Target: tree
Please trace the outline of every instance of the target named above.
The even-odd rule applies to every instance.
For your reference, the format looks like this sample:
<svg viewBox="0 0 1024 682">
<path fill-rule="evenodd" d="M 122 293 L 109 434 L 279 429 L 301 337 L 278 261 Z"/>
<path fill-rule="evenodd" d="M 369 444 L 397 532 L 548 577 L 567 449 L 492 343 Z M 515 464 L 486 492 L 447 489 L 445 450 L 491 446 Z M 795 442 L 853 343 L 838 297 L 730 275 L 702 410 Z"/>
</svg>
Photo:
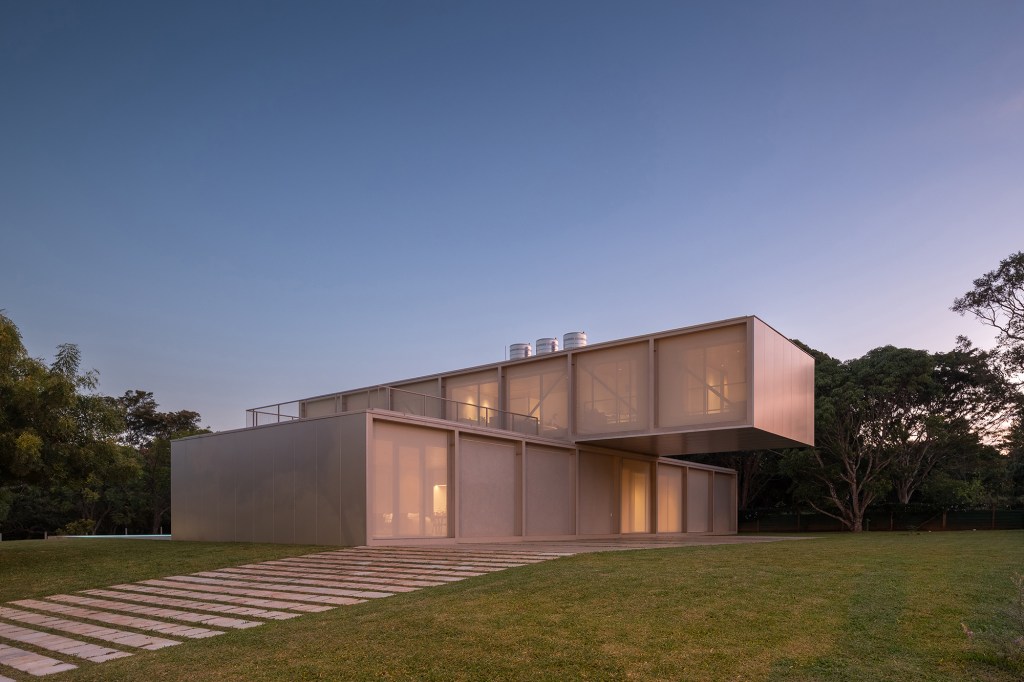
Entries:
<svg viewBox="0 0 1024 682">
<path fill-rule="evenodd" d="M 932 354 L 904 349 L 890 351 L 895 362 L 919 363 L 914 371 L 917 376 L 893 394 L 900 403 L 889 418 L 888 445 L 894 451 L 892 478 L 897 501 L 905 505 L 936 469 L 961 460 L 969 453 L 979 453 L 984 445 L 997 442 L 1016 410 L 1020 397 L 992 354 L 972 347 L 963 337 L 953 351 Z M 890 370 L 893 376 L 904 374 L 907 368 L 897 365 Z"/>
<path fill-rule="evenodd" d="M 96 391 L 99 375 L 94 371 L 80 371 L 81 353 L 74 344 L 60 344 L 50 366 L 29 356 L 22 342 L 20 332 L 11 320 L 0 312 L 0 475 L 4 481 L 0 511 L 33 522 L 18 510 L 22 502 L 48 506 L 44 515 L 51 520 L 66 515 L 88 522 L 94 532 L 111 511 L 106 492 L 137 475 L 138 468 L 129 451 L 116 442 L 115 435 L 123 428 L 121 418 Z"/>
<path fill-rule="evenodd" d="M 20 332 L 14 323 L 0 310 L 0 482 L 10 485 L 38 473 L 43 468 L 43 423 L 50 408 L 61 406 L 53 404 L 54 392 L 49 371 L 43 363 L 29 356 L 23 344 Z"/>
<path fill-rule="evenodd" d="M 886 389 L 876 384 L 878 376 L 870 359 L 866 365 L 855 361 L 846 363 L 799 344 L 815 357 L 815 428 L 817 448 L 788 451 L 782 460 L 782 470 L 794 480 L 793 493 L 818 512 L 840 521 L 849 531 L 858 532 L 862 531 L 865 512 L 874 501 L 888 492 L 892 485 L 887 472 L 895 453 L 879 446 L 883 417 L 889 409 L 885 402 Z"/>
<path fill-rule="evenodd" d="M 997 269 L 987 273 L 973 282 L 974 288 L 955 300 L 951 309 L 961 314 L 971 313 L 985 324 L 998 331 L 997 344 L 1004 361 L 1015 371 L 1024 373 L 1024 251 L 1019 251 L 1001 261 Z"/>
<path fill-rule="evenodd" d="M 12 528 L 29 535 L 59 528 L 93 533 L 112 525 L 151 526 L 155 533 L 166 517 L 170 502 L 170 439 L 197 432 L 199 414 L 191 411 L 159 412 L 151 392 L 131 391 L 117 399 L 98 394 L 98 372 L 81 370 L 81 353 L 74 344 L 61 344 L 49 365 L 28 355 L 17 326 L 0 311 L 0 522 L 6 532 Z"/>
<path fill-rule="evenodd" d="M 968 453 L 978 462 L 986 440 L 995 442 L 1018 407 L 1020 397 L 991 356 L 962 342 L 953 352 L 931 354 L 926 351 L 887 346 L 874 349 L 861 358 L 842 362 L 811 349 L 816 359 L 816 431 L 818 448 L 787 453 L 783 459 L 783 470 L 794 480 L 793 492 L 819 512 L 841 521 L 849 530 L 860 531 L 867 508 L 892 492 L 899 503 L 905 505 L 938 468 L 965 461 Z M 980 479 L 963 482 L 978 485 Z"/>
<path fill-rule="evenodd" d="M 203 432 L 199 427 L 200 414 L 194 411 L 160 412 L 152 392 L 136 390 L 127 392 L 119 398 L 108 398 L 109 403 L 117 409 L 123 417 L 124 429 L 120 436 L 121 442 L 136 451 L 141 472 L 131 487 L 131 500 L 139 514 L 144 515 L 152 533 L 157 533 L 167 519 L 170 509 L 170 441 L 175 438 Z"/>
</svg>

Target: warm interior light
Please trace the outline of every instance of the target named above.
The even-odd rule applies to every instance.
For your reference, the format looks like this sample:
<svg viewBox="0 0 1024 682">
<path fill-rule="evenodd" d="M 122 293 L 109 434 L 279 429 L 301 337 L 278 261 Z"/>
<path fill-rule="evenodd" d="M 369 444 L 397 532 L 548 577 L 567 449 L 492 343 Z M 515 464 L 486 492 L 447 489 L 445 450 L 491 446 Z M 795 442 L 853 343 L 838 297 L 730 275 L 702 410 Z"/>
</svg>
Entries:
<svg viewBox="0 0 1024 682">
<path fill-rule="evenodd" d="M 433 486 L 433 506 L 435 515 L 446 515 L 447 507 L 447 484 L 437 484 Z"/>
</svg>

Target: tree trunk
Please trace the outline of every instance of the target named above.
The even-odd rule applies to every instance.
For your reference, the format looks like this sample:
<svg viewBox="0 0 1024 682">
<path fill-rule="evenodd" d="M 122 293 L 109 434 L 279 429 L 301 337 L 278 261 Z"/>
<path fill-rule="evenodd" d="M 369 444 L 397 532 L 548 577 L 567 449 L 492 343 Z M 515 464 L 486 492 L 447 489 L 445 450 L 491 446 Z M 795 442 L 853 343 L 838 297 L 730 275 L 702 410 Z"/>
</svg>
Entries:
<svg viewBox="0 0 1024 682">
<path fill-rule="evenodd" d="M 863 531 L 863 515 L 859 514 L 853 516 L 852 521 L 851 528 L 851 532 L 858 533 Z"/>
</svg>

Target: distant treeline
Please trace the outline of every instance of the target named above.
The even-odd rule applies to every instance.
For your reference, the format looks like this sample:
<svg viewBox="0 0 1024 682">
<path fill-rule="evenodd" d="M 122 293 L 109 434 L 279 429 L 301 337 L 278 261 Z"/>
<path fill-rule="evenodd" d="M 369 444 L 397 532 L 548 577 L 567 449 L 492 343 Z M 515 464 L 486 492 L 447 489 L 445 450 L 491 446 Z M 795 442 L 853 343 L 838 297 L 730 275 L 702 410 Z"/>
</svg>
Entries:
<svg viewBox="0 0 1024 682">
<path fill-rule="evenodd" d="M 50 365 L 28 355 L 16 324 L 0 311 L 0 530 L 4 540 L 41 537 L 46 533 L 88 534 L 121 532 L 150 533 L 170 530 L 170 439 L 199 432 L 200 415 L 194 411 L 160 412 L 151 392 L 130 391 L 119 397 L 99 395 L 97 372 L 80 370 L 80 351 L 73 343 L 60 345 Z"/>
</svg>

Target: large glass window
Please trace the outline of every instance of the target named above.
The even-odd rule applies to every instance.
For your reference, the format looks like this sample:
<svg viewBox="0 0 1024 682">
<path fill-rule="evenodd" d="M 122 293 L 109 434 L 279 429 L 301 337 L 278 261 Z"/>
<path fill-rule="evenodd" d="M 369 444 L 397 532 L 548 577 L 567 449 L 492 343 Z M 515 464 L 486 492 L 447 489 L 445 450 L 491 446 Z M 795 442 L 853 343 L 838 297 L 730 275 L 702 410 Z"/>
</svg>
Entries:
<svg viewBox="0 0 1024 682">
<path fill-rule="evenodd" d="M 594 434 L 645 429 L 648 421 L 648 344 L 642 343 L 619 347 L 578 353 L 576 357 L 577 415 L 577 431 L 581 434 Z"/>
<path fill-rule="evenodd" d="M 373 473 L 373 537 L 448 537 L 448 455 L 447 434 L 441 431 L 377 421 L 374 426 Z"/>
<path fill-rule="evenodd" d="M 457 401 L 458 405 L 449 405 L 449 418 L 461 422 L 497 428 L 503 428 L 499 406 L 498 378 L 497 370 L 451 377 L 446 379 L 446 397 L 452 401 Z"/>
<path fill-rule="evenodd" d="M 658 516 L 657 531 L 663 533 L 673 533 L 682 531 L 682 498 L 683 468 L 678 466 L 658 465 L 657 474 L 657 496 Z"/>
<path fill-rule="evenodd" d="M 647 462 L 626 459 L 622 461 L 621 482 L 621 533 L 645 533 L 650 531 L 650 479 L 651 465 Z"/>
<path fill-rule="evenodd" d="M 745 421 L 747 414 L 748 383 L 747 378 L 747 345 L 746 324 L 656 340 L 658 384 L 658 425 L 662 427 Z"/>
<path fill-rule="evenodd" d="M 507 371 L 508 397 L 508 410 L 513 413 L 529 415 L 539 420 L 539 435 L 548 437 L 563 438 L 568 435 L 568 371 L 566 358 L 559 358 L 546 361 L 536 361 L 509 367 Z"/>
</svg>

